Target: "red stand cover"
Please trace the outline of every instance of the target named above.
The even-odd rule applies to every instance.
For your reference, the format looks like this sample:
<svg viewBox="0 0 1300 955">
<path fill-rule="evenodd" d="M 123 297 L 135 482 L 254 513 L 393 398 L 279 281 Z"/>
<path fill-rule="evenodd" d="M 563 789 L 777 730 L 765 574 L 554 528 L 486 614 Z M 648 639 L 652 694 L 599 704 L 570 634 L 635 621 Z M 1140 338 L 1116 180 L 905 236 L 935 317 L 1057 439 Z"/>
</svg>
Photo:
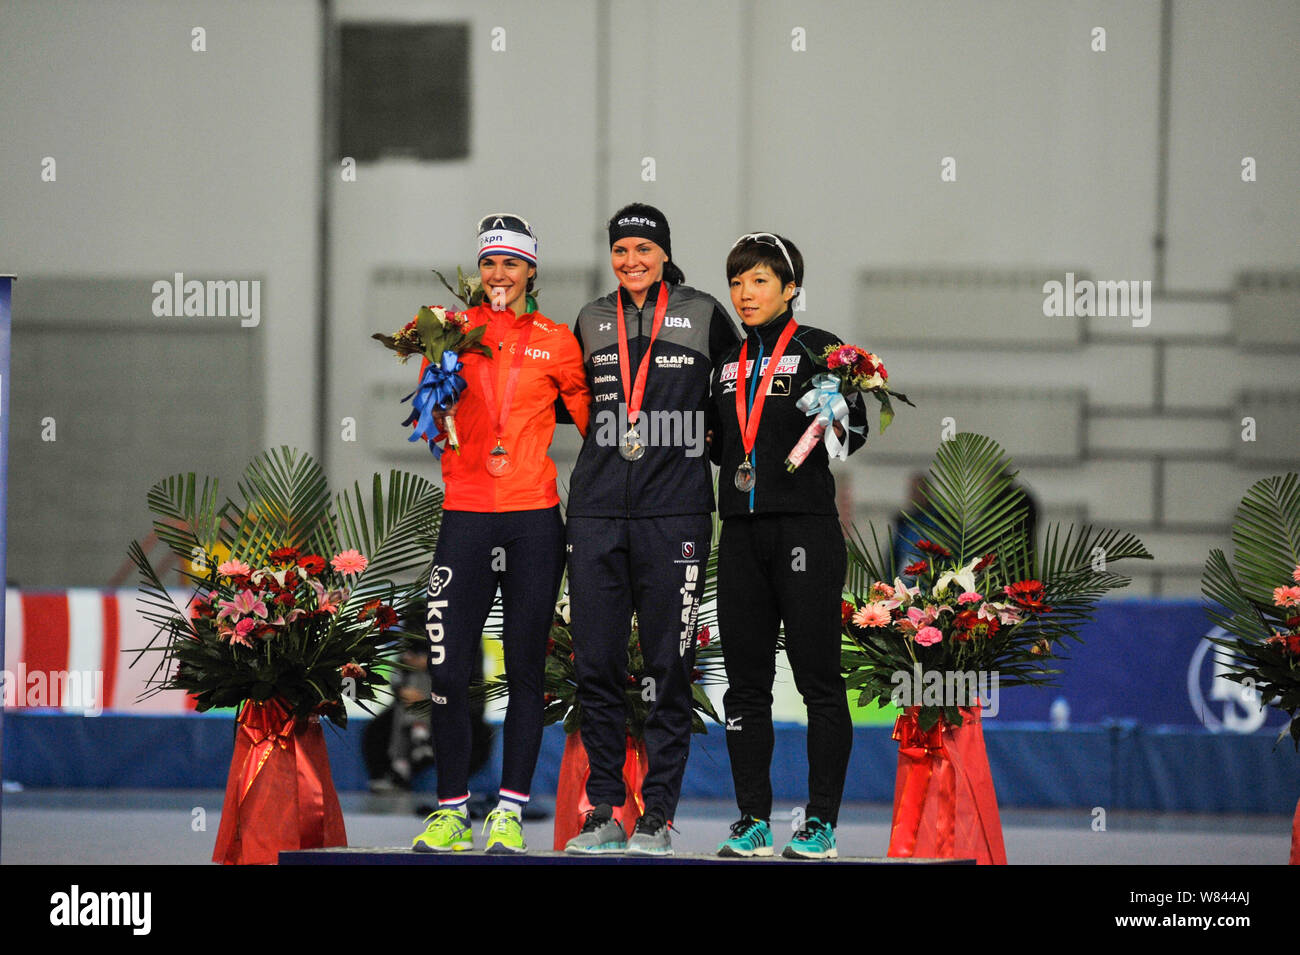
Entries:
<svg viewBox="0 0 1300 955">
<path fill-rule="evenodd" d="M 1289 864 L 1294 865 L 1300 865 L 1300 802 L 1298 802 L 1293 822 L 1291 848 Z"/>
<path fill-rule="evenodd" d="M 995 793 L 982 734 L 979 708 L 961 708 L 964 724 L 953 728 L 942 719 L 928 732 L 922 731 L 917 720 L 919 707 L 909 707 L 896 721 L 892 739 L 899 741 L 899 756 L 888 857 L 951 858 L 975 858 L 978 864 L 1007 864 Z"/>
<path fill-rule="evenodd" d="M 587 812 L 593 807 L 586 797 L 586 784 L 590 775 L 589 762 L 579 731 L 567 735 L 557 786 L 554 829 L 554 849 L 562 852 L 568 840 L 579 833 Z M 626 833 L 630 834 L 637 820 L 644 811 L 641 789 L 648 767 L 648 760 L 644 740 L 635 740 L 629 735 L 626 739 L 626 747 L 623 777 L 628 798 L 622 807 L 614 807 L 614 818 L 620 821 Z"/>
<path fill-rule="evenodd" d="M 237 718 L 238 729 L 213 860 L 222 864 L 277 864 L 279 851 L 346 846 L 347 840 L 339 801 L 332 782 L 323 733 L 317 716 L 295 721 L 280 701 L 272 700 L 264 704 L 248 701 Z"/>
</svg>

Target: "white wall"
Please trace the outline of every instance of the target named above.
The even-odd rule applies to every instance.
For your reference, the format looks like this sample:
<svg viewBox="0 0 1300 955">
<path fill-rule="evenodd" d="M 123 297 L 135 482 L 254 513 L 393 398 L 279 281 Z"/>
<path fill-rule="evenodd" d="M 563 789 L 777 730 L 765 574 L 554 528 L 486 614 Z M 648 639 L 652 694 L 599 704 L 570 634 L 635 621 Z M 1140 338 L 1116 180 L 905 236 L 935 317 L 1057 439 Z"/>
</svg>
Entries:
<svg viewBox="0 0 1300 955">
<path fill-rule="evenodd" d="M 262 2 L 43 2 L 6 3 L 0 14 L 0 270 L 19 274 L 13 305 L 21 310 L 22 276 L 67 274 L 166 278 L 178 271 L 199 279 L 257 275 L 263 276 L 262 323 L 246 333 L 262 336 L 269 415 L 259 426 L 266 444 L 314 445 L 316 413 L 311 392 L 315 354 L 315 246 L 320 82 L 318 5 L 310 0 Z M 41 182 L 41 162 L 46 156 L 56 159 L 57 182 Z M 191 30 L 205 28 L 207 52 L 191 51 Z M 141 299 L 141 318 L 150 317 L 151 298 Z"/>
<path fill-rule="evenodd" d="M 809 321 L 869 342 L 873 325 L 859 306 L 863 268 L 1079 269 L 1101 278 L 1154 279 L 1160 5 L 1155 2 L 931 2 L 610 0 L 608 41 L 597 36 L 599 0 L 528 2 L 338 0 L 340 20 L 464 20 L 471 25 L 473 107 L 470 158 L 450 163 L 381 162 L 363 165 L 351 183 L 318 154 L 320 94 L 319 6 L 314 2 L 45 2 L 0 8 L 0 270 L 23 274 L 265 276 L 262 335 L 267 399 L 263 441 L 316 449 L 318 420 L 325 415 L 333 478 L 350 480 L 391 464 L 365 440 L 366 429 L 396 429 L 403 409 L 380 407 L 373 394 L 410 376 L 367 337 L 414 314 L 370 314 L 369 285 L 375 268 L 472 265 L 475 221 L 482 213 L 510 207 L 529 217 L 541 235 L 542 273 L 591 269 L 611 288 L 602 223 L 619 204 L 640 199 L 661 206 L 673 224 L 675 255 L 691 283 L 725 299 L 722 261 L 739 232 L 768 227 L 792 235 L 808 256 Z M 1300 244 L 1300 170 L 1296 165 L 1300 6 L 1292 0 L 1174 3 L 1167 273 L 1170 289 L 1218 294 L 1208 306 L 1170 304 L 1149 335 L 1117 331 L 1032 353 L 1031 391 L 1057 379 L 1080 394 L 1093 426 L 1121 427 L 1126 407 L 1164 433 L 1166 404 L 1206 414 L 1188 425 L 1226 428 L 1204 496 L 1188 495 L 1184 472 L 1205 467 L 1187 452 L 1089 436 L 1078 465 L 1038 469 L 1050 508 L 1129 520 L 1163 534 L 1173 505 L 1226 519 L 1209 499 L 1239 497 L 1250 469 L 1231 461 L 1242 396 L 1263 366 L 1271 383 L 1292 388 L 1293 345 L 1246 363 L 1234 348 L 1231 288 L 1239 269 L 1296 266 Z M 963 342 L 963 314 L 952 314 L 953 349 L 932 356 L 928 344 L 899 352 L 899 381 L 938 375 L 955 388 L 987 386 L 994 351 Z M 328 175 L 332 216 L 327 409 L 316 408 L 316 203 L 321 175 Z M 854 481 L 883 490 L 872 508 L 900 495 L 909 463 L 854 463 Z M 1205 357 L 1217 368 L 1217 398 L 1191 401 L 1183 375 Z M 608 115 L 597 115 L 598 44 L 609 54 Z M 1127 388 L 1102 387 L 1117 360 L 1134 370 Z M 346 442 L 335 427 L 343 417 L 356 417 L 362 440 Z M 57 157 L 58 183 L 40 182 L 41 157 Z M 206 27 L 208 52 L 190 52 L 191 27 Z M 1257 158 L 1259 181 L 1240 181 L 1241 157 Z M 940 182 L 940 159 L 956 158 L 957 182 Z M 1106 28 L 1107 52 L 1090 50 L 1092 28 Z M 506 28 L 507 50 L 492 52 L 491 29 Z M 656 180 L 642 180 L 643 158 L 655 159 Z M 790 48 L 796 27 L 806 34 L 806 51 Z M 429 455 L 405 459 L 437 475 Z M 998 382 L 1016 385 L 1014 366 Z"/>
</svg>

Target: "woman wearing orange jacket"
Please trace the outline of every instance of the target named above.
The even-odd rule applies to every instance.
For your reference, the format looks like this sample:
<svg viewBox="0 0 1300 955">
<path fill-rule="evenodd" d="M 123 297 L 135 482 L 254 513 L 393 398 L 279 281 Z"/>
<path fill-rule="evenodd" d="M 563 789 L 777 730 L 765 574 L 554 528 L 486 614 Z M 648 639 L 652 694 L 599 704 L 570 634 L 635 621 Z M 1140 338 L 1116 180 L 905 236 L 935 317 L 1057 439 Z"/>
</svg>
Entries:
<svg viewBox="0 0 1300 955">
<path fill-rule="evenodd" d="M 537 272 L 537 241 L 529 225 L 516 215 L 487 216 L 479 225 L 479 269 L 488 302 L 464 313 L 471 328 L 485 326 L 482 342 L 492 350 L 492 358 L 475 353 L 461 356 L 466 387 L 454 410 L 460 450 L 441 455 L 445 492 L 442 524 L 429 584 L 426 623 L 432 691 L 432 728 L 437 752 L 438 807 L 412 845 L 418 851 L 461 851 L 474 847 L 466 811 L 471 734 L 468 690 L 483 628 L 499 586 L 503 597 L 503 644 L 510 696 L 504 726 L 500 802 L 487 819 L 487 852 L 524 852 L 520 810 L 527 801 L 542 734 L 543 684 L 546 645 L 564 565 L 564 531 L 556 486 L 556 466 L 547 454 L 556 424 L 555 403 L 560 398 L 580 431 L 586 434 L 590 401 L 580 346 L 568 328 L 527 309 L 527 296 Z"/>
</svg>

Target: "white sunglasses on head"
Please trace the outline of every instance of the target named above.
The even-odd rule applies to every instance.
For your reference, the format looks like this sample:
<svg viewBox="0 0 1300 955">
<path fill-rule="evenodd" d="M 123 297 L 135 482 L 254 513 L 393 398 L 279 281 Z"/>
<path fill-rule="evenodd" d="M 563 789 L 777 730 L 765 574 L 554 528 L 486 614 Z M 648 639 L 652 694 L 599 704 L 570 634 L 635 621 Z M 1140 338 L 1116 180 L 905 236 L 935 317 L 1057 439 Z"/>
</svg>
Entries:
<svg viewBox="0 0 1300 955">
<path fill-rule="evenodd" d="M 521 216 L 511 213 L 495 213 L 483 217 L 478 224 L 477 233 L 480 234 L 489 228 L 498 227 L 503 229 L 507 228 L 503 220 L 508 217 L 522 223 L 529 235 L 535 235 L 530 224 Z M 499 222 L 500 226 L 495 225 Z"/>
<path fill-rule="evenodd" d="M 764 232 L 747 234 L 739 237 L 733 245 L 733 249 L 747 241 L 752 241 L 765 244 L 773 245 L 779 248 L 786 260 L 789 267 L 793 282 L 797 285 L 797 274 L 788 251 L 779 237 L 771 233 Z"/>
</svg>

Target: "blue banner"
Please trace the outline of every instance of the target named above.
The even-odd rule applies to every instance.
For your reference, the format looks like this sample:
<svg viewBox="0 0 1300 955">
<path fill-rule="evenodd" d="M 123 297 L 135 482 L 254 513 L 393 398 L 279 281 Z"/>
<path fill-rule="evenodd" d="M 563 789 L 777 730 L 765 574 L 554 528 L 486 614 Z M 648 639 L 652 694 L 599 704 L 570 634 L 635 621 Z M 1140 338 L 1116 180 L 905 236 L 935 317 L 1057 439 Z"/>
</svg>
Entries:
<svg viewBox="0 0 1300 955">
<path fill-rule="evenodd" d="M 996 722 L 1051 722 L 1055 716 L 1073 725 L 1132 720 L 1140 725 L 1206 729 L 1212 732 L 1277 734 L 1287 718 L 1274 708 L 1261 708 L 1256 697 L 1245 687 L 1224 678 L 1226 667 L 1207 637 L 1224 635 L 1212 625 L 1201 600 L 1134 599 L 1102 602 L 1093 621 L 1081 629 L 1082 644 L 1068 644 L 1069 659 L 1058 664 L 1058 686 L 1047 689 L 1027 687 L 1001 687 Z"/>
</svg>

